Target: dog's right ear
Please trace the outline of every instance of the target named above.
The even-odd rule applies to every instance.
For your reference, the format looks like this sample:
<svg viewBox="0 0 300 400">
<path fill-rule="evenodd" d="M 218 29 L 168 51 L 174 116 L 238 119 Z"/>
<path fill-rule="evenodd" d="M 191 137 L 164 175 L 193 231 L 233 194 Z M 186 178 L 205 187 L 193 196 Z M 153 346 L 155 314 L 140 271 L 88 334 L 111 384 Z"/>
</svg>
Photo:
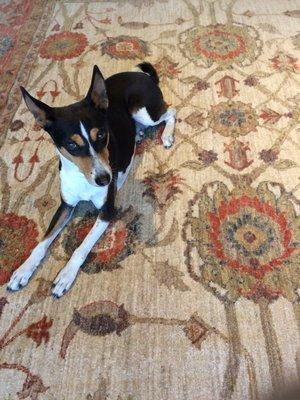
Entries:
<svg viewBox="0 0 300 400">
<path fill-rule="evenodd" d="M 102 74 L 96 64 L 93 69 L 92 79 L 91 81 L 91 85 L 88 92 L 86 98 L 97 108 L 101 108 L 99 109 L 106 110 L 108 107 L 108 98 L 106 90 L 105 81 Z"/>
<path fill-rule="evenodd" d="M 51 121 L 51 112 L 52 108 L 47 105 L 39 100 L 35 98 L 28 93 L 25 88 L 21 86 L 20 88 L 25 102 L 29 110 L 33 115 L 35 119 L 37 124 L 43 128 L 44 128 L 50 125 Z"/>
</svg>

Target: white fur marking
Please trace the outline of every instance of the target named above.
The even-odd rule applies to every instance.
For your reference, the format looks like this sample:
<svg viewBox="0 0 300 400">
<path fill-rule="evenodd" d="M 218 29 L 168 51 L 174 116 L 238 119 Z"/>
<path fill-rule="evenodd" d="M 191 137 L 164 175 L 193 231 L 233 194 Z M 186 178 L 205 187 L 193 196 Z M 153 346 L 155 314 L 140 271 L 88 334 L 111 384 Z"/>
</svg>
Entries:
<svg viewBox="0 0 300 400">
<path fill-rule="evenodd" d="M 161 137 L 163 144 L 165 148 L 169 148 L 173 145 L 174 141 L 174 135 L 175 121 L 175 117 L 171 117 L 166 121 L 166 125 L 163 132 Z"/>
<path fill-rule="evenodd" d="M 137 112 L 133 113 L 132 114 L 133 119 L 137 122 L 145 126 L 152 126 L 156 125 L 162 121 L 158 122 L 153 121 L 147 111 L 146 107 L 140 108 Z"/>
<path fill-rule="evenodd" d="M 84 137 L 87 141 L 89 145 L 89 149 L 93 161 L 93 165 L 92 178 L 94 181 L 97 176 L 106 172 L 107 173 L 111 176 L 112 175 L 110 169 L 105 164 L 100 162 L 98 155 L 92 146 L 90 142 L 89 136 L 82 122 L 80 120 L 80 126 L 81 132 Z"/>
<path fill-rule="evenodd" d="M 30 278 L 37 268 L 44 257 L 52 241 L 51 238 L 47 238 L 47 239 L 39 243 L 34 249 L 31 254 L 23 264 L 13 273 L 7 286 L 8 289 L 14 291 L 20 289 L 20 285 L 22 287 L 26 286 Z"/>
</svg>

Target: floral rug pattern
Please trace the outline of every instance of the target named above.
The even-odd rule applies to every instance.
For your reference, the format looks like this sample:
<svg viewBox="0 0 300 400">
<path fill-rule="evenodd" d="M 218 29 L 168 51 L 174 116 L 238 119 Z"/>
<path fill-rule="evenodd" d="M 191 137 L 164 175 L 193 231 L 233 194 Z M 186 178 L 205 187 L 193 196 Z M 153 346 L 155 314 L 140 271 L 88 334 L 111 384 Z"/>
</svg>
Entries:
<svg viewBox="0 0 300 400">
<path fill-rule="evenodd" d="M 193 0 L 111 0 L 106 2 L 78 0 L 53 1 L 3 0 L 0 4 L 0 183 L 0 398 L 40 400 L 148 400 L 269 399 L 282 395 L 299 381 L 300 361 L 299 321 L 300 241 L 299 87 L 300 66 L 299 1 Z M 39 99 L 57 107 L 83 98 L 89 85 L 93 65 L 97 64 L 105 77 L 118 72 L 129 70 L 144 59 L 156 65 L 166 102 L 177 109 L 176 140 L 172 149 L 164 150 L 160 139 L 163 127 L 148 129 L 136 148 L 136 156 L 132 172 L 118 196 L 118 216 L 88 257 L 72 290 L 58 302 L 50 296 L 51 282 L 94 223 L 95 211 L 89 204 L 80 205 L 73 220 L 53 245 L 39 270 L 25 290 L 9 295 L 4 288 L 13 271 L 24 261 L 41 238 L 58 204 L 59 194 L 58 163 L 50 138 L 36 125 L 21 99 L 19 85 L 24 86 Z"/>
</svg>

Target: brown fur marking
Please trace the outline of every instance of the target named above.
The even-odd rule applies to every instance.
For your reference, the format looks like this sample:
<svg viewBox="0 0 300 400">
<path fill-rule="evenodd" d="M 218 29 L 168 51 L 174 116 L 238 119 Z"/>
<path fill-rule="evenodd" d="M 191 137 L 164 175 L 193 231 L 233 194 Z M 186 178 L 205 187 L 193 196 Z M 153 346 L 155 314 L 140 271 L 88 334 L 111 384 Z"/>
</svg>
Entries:
<svg viewBox="0 0 300 400">
<path fill-rule="evenodd" d="M 71 136 L 70 139 L 74 141 L 77 145 L 82 147 L 85 144 L 82 138 L 79 134 L 75 134 Z"/>
<path fill-rule="evenodd" d="M 108 167 L 109 170 L 111 170 L 111 169 L 109 161 L 109 152 L 107 148 L 108 147 L 105 147 L 98 156 L 99 156 L 99 158 L 102 164 L 103 164 Z"/>
<path fill-rule="evenodd" d="M 90 136 L 93 141 L 96 141 L 97 139 L 97 135 L 99 131 L 98 128 L 92 128 L 90 131 Z"/>
</svg>

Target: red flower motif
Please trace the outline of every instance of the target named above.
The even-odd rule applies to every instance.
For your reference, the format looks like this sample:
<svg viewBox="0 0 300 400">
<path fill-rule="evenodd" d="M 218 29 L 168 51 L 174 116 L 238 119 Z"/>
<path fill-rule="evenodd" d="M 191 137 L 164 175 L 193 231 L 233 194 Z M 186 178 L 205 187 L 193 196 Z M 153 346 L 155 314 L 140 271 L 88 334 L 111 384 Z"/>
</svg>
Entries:
<svg viewBox="0 0 300 400">
<path fill-rule="evenodd" d="M 272 302 L 282 295 L 291 301 L 297 301 L 300 273 L 299 267 L 300 245 L 300 233 L 298 228 L 300 221 L 300 216 L 296 215 L 293 204 L 288 195 L 281 186 L 271 182 L 261 182 L 256 189 L 241 187 L 236 187 L 231 193 L 222 182 L 214 183 L 215 190 L 211 198 L 208 187 L 197 194 L 189 204 L 189 210 L 187 214 L 187 221 L 184 225 L 183 236 L 187 242 L 187 246 L 185 254 L 189 273 L 191 277 L 224 299 L 235 301 L 241 296 L 256 301 L 262 297 Z M 270 188 L 278 189 L 276 196 Z"/>
<path fill-rule="evenodd" d="M 38 231 L 35 222 L 23 216 L 19 216 L 11 213 L 9 214 L 0 214 L 0 286 L 7 283 L 13 271 L 19 267 L 29 256 L 32 250 L 37 244 Z"/>
<path fill-rule="evenodd" d="M 270 301 L 275 300 L 282 294 L 282 290 L 273 290 L 262 283 L 262 282 L 258 281 L 256 285 L 255 285 L 248 291 L 243 291 L 241 288 L 239 291 L 241 295 L 248 299 L 252 299 L 253 301 L 257 301 L 261 298 L 265 298 L 269 300 Z"/>
<path fill-rule="evenodd" d="M 194 43 L 195 47 L 199 53 L 204 55 L 207 58 L 211 58 L 216 60 L 220 60 L 233 59 L 239 56 L 240 54 L 245 52 L 246 46 L 245 40 L 242 36 L 223 31 L 217 25 L 212 31 L 201 37 L 195 39 Z"/>
<path fill-rule="evenodd" d="M 94 247 L 83 266 L 82 271 L 88 273 L 96 273 L 102 270 L 111 270 L 120 267 L 119 263 L 128 256 L 134 252 L 136 244 L 139 239 L 140 226 L 139 219 L 139 215 L 135 215 L 131 207 L 120 213 L 115 221 L 111 223 L 104 235 Z M 69 230 L 63 243 L 67 253 L 71 255 L 76 248 L 80 245 L 91 229 L 95 221 L 94 216 L 89 216 L 81 220 L 70 225 Z"/>
<path fill-rule="evenodd" d="M 251 198 L 245 195 L 238 198 L 232 198 L 228 203 L 222 202 L 218 210 L 214 213 L 209 213 L 209 219 L 211 228 L 210 235 L 212 243 L 212 252 L 229 267 L 235 269 L 239 269 L 257 278 L 262 278 L 267 272 L 279 267 L 295 250 L 291 243 L 291 239 L 292 235 L 283 213 L 277 211 L 268 204 L 260 202 L 258 198 Z M 272 251 L 269 251 L 269 260 L 266 262 L 261 262 L 257 252 L 257 258 L 244 257 L 244 262 L 233 257 L 234 252 L 224 248 L 220 236 L 224 234 L 224 228 L 222 228 L 222 224 L 229 221 L 230 216 L 234 216 L 247 209 L 252 210 L 261 217 L 265 216 L 269 221 L 273 221 L 273 227 L 282 235 L 282 249 L 276 249 L 276 255 L 272 258 Z M 243 242 L 250 250 L 254 242 L 257 247 L 260 241 L 263 247 L 269 242 L 273 240 L 274 233 L 269 239 L 267 233 L 263 238 L 260 231 L 261 227 L 253 225 L 244 231 L 237 227 L 240 231 L 239 236 L 239 240 Z M 234 234 L 234 221 L 228 228 L 228 234 L 236 240 L 237 234 Z M 244 254 L 251 254 L 251 250 Z M 245 262 L 248 258 L 248 263 Z"/>
<path fill-rule="evenodd" d="M 58 33 L 49 36 L 42 45 L 40 49 L 40 55 L 42 58 L 51 59 L 57 61 L 62 61 L 66 59 L 70 59 L 79 56 L 85 49 L 88 43 L 87 37 L 82 33 L 76 33 L 67 31 L 65 32 Z"/>
<path fill-rule="evenodd" d="M 47 343 L 49 339 L 49 330 L 53 323 L 53 320 L 51 319 L 47 322 L 47 318 L 44 314 L 44 317 L 39 321 L 28 326 L 25 331 L 27 337 L 33 339 L 36 344 L 37 344 L 37 348 L 41 344 L 43 340 Z"/>
<path fill-rule="evenodd" d="M 120 227 L 116 229 L 116 224 L 113 224 L 108 228 L 107 232 L 100 245 L 97 246 L 97 253 L 95 257 L 102 263 L 106 263 L 110 262 L 113 258 L 117 257 L 122 250 L 123 250 L 126 243 L 126 239 L 128 233 L 126 229 Z M 75 232 L 78 242 L 82 242 L 89 232 L 93 226 L 93 222 L 89 221 L 81 227 Z"/>
<path fill-rule="evenodd" d="M 260 51 L 260 43 L 257 39 L 257 34 L 255 30 L 249 26 L 232 24 L 229 25 L 217 24 L 216 25 L 196 26 L 180 34 L 180 49 L 186 57 L 199 64 L 207 67 L 211 67 L 215 61 L 223 68 L 228 68 L 234 63 L 241 65 L 248 64 L 256 59 Z"/>
<path fill-rule="evenodd" d="M 136 37 L 123 35 L 113 38 L 108 38 L 105 42 L 101 44 L 102 55 L 106 54 L 113 58 L 120 59 L 142 59 L 149 54 L 148 46 L 146 42 Z"/>
</svg>

